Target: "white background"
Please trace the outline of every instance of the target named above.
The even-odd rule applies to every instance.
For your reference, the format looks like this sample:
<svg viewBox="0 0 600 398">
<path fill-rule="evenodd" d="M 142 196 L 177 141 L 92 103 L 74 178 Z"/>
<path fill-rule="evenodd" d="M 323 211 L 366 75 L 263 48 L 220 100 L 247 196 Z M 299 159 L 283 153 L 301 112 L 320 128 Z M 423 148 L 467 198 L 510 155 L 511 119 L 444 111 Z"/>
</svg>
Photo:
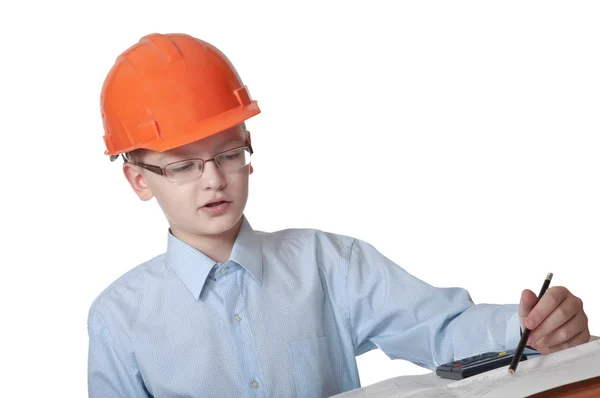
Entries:
<svg viewBox="0 0 600 398">
<path fill-rule="evenodd" d="M 600 51 L 600 3 L 594 1 L 344 2 L 111 1 L 13 3 L 1 5 L 0 122 L 2 138 L 2 273 L 0 280 L 2 396 L 86 397 L 87 311 L 93 299 L 116 277 L 165 249 L 167 226 L 156 203 L 140 203 L 121 175 L 121 162 L 110 163 L 104 153 L 99 103 L 101 83 L 117 56 L 147 33 L 185 32 L 213 43 L 228 55 L 264 112 L 248 122 L 256 152 L 247 215 L 255 229 L 270 231 L 291 227 L 319 228 L 364 239 L 406 269 L 435 286 L 465 286 L 477 303 L 517 303 L 524 287 L 538 292 L 547 272 L 555 272 L 554 285 L 565 285 L 584 300 L 592 334 L 600 334 L 600 296 L 598 282 L 600 223 Z M 374 351 L 358 358 L 363 386 L 399 374 L 422 373 L 426 371 Z"/>
</svg>

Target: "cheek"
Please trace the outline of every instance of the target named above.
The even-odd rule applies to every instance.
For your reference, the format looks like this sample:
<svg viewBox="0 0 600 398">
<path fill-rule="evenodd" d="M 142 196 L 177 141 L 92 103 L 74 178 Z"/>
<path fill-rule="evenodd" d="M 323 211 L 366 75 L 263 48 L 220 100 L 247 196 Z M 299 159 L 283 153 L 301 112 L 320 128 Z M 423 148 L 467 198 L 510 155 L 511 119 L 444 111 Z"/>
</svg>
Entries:
<svg viewBox="0 0 600 398">
<path fill-rule="evenodd" d="M 249 177 L 247 173 L 243 174 L 235 175 L 230 175 L 227 183 L 229 190 L 233 192 L 237 196 L 243 195 L 247 194 L 248 190 L 249 181 Z"/>
<path fill-rule="evenodd" d="M 158 194 L 155 195 L 157 201 L 162 210 L 168 215 L 172 217 L 176 217 L 179 215 L 189 213 L 191 209 L 195 209 L 196 205 L 194 200 L 195 196 L 195 191 L 192 184 L 187 184 L 178 186 L 176 185 L 163 190 Z"/>
</svg>

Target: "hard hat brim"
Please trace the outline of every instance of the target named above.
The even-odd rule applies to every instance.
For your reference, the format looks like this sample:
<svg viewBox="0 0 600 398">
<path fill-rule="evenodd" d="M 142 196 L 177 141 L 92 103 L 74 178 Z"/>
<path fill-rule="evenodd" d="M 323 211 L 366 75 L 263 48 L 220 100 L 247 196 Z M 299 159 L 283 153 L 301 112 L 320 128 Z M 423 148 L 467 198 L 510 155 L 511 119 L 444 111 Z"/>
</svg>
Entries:
<svg viewBox="0 0 600 398">
<path fill-rule="evenodd" d="M 195 142 L 224 131 L 235 126 L 260 113 L 261 111 L 256 101 L 252 101 L 251 103 L 242 107 L 235 108 L 214 117 L 199 122 L 193 126 L 188 131 L 175 135 L 171 135 L 167 138 L 161 138 L 120 151 L 112 153 L 106 150 L 104 154 L 112 156 L 138 149 L 146 149 L 158 152 L 163 152 L 185 145 Z"/>
</svg>

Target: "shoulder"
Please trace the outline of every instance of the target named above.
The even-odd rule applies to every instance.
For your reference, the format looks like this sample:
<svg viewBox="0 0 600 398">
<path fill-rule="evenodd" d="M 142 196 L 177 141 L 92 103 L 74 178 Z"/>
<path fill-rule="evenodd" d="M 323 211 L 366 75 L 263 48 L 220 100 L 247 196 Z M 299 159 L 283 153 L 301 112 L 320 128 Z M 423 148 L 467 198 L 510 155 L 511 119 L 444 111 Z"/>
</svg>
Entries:
<svg viewBox="0 0 600 398">
<path fill-rule="evenodd" d="M 94 328 L 101 328 L 113 318 L 115 314 L 120 312 L 129 313 L 139 304 L 144 292 L 154 288 L 163 273 L 168 272 L 165 266 L 165 254 L 164 253 L 134 267 L 119 277 L 109 285 L 95 298 L 90 307 L 88 314 L 88 326 Z"/>
<path fill-rule="evenodd" d="M 279 265 L 286 264 L 295 268 L 301 265 L 303 269 L 311 268 L 311 264 L 322 270 L 347 265 L 350 259 L 352 247 L 357 239 L 350 236 L 318 229 L 302 228 L 290 228 L 271 232 L 257 232 L 264 258 L 276 260 Z"/>
<path fill-rule="evenodd" d="M 306 228 L 290 228 L 271 232 L 255 231 L 260 240 L 266 244 L 291 245 L 301 243 L 312 244 L 322 246 L 327 246 L 350 247 L 356 239 L 350 236 L 318 229 Z"/>
</svg>

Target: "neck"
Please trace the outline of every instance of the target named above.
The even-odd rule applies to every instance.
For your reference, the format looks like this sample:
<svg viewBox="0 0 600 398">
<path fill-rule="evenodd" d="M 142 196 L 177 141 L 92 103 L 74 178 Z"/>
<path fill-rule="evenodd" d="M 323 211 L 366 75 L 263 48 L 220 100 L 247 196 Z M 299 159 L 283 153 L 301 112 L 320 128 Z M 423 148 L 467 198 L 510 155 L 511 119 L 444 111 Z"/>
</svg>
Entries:
<svg viewBox="0 0 600 398">
<path fill-rule="evenodd" d="M 230 257 L 233 246 L 242 224 L 242 217 L 231 229 L 217 235 L 197 235 L 188 233 L 171 227 L 171 233 L 176 237 L 204 254 L 216 262 L 221 263 L 225 263 Z"/>
</svg>

